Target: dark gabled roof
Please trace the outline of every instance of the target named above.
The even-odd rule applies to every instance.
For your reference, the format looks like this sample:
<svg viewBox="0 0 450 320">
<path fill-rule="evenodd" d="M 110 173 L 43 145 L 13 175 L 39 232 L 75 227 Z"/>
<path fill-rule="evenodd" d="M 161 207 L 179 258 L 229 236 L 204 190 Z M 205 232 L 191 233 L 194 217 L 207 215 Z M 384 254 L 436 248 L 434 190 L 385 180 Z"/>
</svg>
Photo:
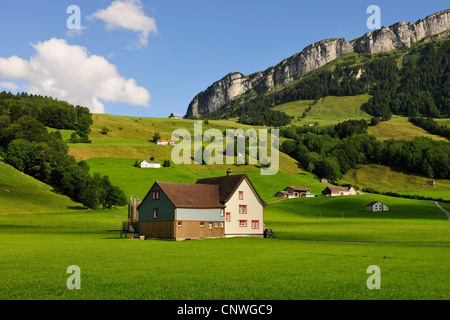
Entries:
<svg viewBox="0 0 450 320">
<path fill-rule="evenodd" d="M 304 187 L 300 187 L 290 186 L 288 187 L 286 187 L 285 190 L 289 188 L 295 191 L 305 192 L 306 191 L 310 191 L 310 189 Z"/>
<path fill-rule="evenodd" d="M 218 177 L 209 178 L 201 179 L 197 180 L 196 184 L 201 185 L 215 185 L 219 186 L 220 198 L 220 202 L 224 204 L 229 200 L 243 181 L 246 180 L 250 186 L 258 200 L 263 206 L 268 205 L 260 196 L 249 179 L 246 174 L 241 174 L 239 175 L 230 175 Z"/>
<path fill-rule="evenodd" d="M 222 208 L 226 207 L 219 201 L 219 187 L 215 186 L 179 183 L 158 182 L 158 180 L 152 187 L 147 195 L 142 202 L 143 203 L 157 184 L 170 201 L 178 208 Z"/>
<path fill-rule="evenodd" d="M 377 203 L 382 203 L 379 201 L 373 201 L 369 203 L 366 205 L 366 207 L 375 205 Z"/>
<path fill-rule="evenodd" d="M 337 187 L 329 186 L 327 187 L 326 187 L 324 191 L 323 191 L 324 193 L 327 189 L 329 190 L 333 193 L 344 191 L 348 191 L 351 189 L 348 187 Z"/>
</svg>

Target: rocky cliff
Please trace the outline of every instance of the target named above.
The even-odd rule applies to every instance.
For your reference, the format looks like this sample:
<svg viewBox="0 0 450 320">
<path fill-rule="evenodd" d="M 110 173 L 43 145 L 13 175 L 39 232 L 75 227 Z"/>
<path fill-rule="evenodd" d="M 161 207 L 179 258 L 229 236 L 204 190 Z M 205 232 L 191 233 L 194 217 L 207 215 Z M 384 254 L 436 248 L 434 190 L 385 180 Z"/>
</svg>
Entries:
<svg viewBox="0 0 450 320">
<path fill-rule="evenodd" d="M 189 105 L 186 116 L 188 117 L 201 115 L 216 111 L 238 96 L 252 89 L 259 93 L 270 92 L 274 87 L 286 85 L 307 73 L 317 69 L 346 54 L 354 52 L 359 53 L 372 53 L 386 52 L 408 47 L 430 35 L 442 34 L 447 38 L 450 34 L 450 9 L 429 16 L 423 20 L 408 23 L 400 22 L 388 27 L 384 27 L 376 31 L 367 33 L 362 37 L 350 42 L 345 39 L 326 39 L 307 47 L 301 52 L 264 71 L 247 76 L 240 73 L 231 73 L 213 84 L 203 92 L 199 93 Z"/>
</svg>

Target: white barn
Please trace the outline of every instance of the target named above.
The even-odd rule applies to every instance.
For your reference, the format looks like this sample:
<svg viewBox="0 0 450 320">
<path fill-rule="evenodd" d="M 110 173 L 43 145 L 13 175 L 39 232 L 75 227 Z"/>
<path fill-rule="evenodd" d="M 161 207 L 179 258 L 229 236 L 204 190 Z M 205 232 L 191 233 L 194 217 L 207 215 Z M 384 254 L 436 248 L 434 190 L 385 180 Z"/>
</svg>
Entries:
<svg viewBox="0 0 450 320">
<path fill-rule="evenodd" d="M 161 168 L 161 166 L 160 162 L 156 161 L 148 160 L 144 160 L 139 163 L 139 168 Z"/>
<path fill-rule="evenodd" d="M 366 211 L 370 212 L 374 212 L 389 211 L 389 207 L 379 201 L 373 201 L 366 205 Z"/>
</svg>

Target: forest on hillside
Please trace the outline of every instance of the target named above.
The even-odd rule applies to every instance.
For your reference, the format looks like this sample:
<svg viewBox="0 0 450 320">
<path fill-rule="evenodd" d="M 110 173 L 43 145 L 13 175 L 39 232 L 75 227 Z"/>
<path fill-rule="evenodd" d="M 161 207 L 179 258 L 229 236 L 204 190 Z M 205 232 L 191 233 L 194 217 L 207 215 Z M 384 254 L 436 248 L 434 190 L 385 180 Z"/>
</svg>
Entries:
<svg viewBox="0 0 450 320">
<path fill-rule="evenodd" d="M 292 127 L 280 130 L 280 135 L 289 139 L 282 143 L 280 150 L 296 159 L 302 168 L 320 177 L 324 177 L 333 181 L 337 181 L 343 177 L 348 170 L 364 164 L 377 164 L 401 168 L 409 172 L 423 175 L 430 178 L 450 179 L 450 143 L 443 141 L 436 141 L 429 138 L 418 137 L 411 141 L 399 140 L 392 140 L 380 141 L 367 133 L 367 124 L 365 120 L 350 120 L 331 127 Z"/>
<path fill-rule="evenodd" d="M 239 117 L 241 123 L 256 125 L 281 126 L 290 124 L 290 118 L 285 114 L 274 114 L 271 108 L 289 102 L 301 100 L 316 100 L 328 96 L 352 96 L 362 94 L 369 94 L 373 97 L 361 108 L 372 116 L 388 118 L 393 114 L 406 116 L 443 118 L 450 117 L 450 39 L 415 44 L 412 48 L 374 55 L 364 54 L 344 56 L 333 63 L 333 67 L 319 69 L 290 84 L 279 90 L 263 94 L 258 94 L 257 89 L 232 101 L 219 110 L 205 116 L 211 119 Z"/>
<path fill-rule="evenodd" d="M 92 115 L 88 108 L 78 106 L 74 107 L 66 102 L 59 101 L 46 97 L 29 95 L 25 93 L 14 95 L 2 91 L 0 95 L 0 156 L 6 162 L 18 170 L 52 186 L 57 190 L 88 207 L 94 209 L 99 207 L 110 208 L 114 205 L 125 205 L 127 200 L 122 190 L 112 185 L 107 176 L 89 175 L 89 167 L 84 161 L 76 162 L 74 158 L 68 155 L 68 146 L 63 140 L 60 131 L 49 132 L 46 127 L 75 130 L 78 138 L 82 140 L 87 139 L 92 121 Z"/>
</svg>

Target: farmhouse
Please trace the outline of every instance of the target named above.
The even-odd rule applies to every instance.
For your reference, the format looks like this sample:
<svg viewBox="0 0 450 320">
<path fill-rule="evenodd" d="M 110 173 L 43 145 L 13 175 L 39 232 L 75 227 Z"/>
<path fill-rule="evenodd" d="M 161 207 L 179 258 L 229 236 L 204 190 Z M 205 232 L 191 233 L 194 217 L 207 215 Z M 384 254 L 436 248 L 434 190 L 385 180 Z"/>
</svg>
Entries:
<svg viewBox="0 0 450 320">
<path fill-rule="evenodd" d="M 369 212 L 376 212 L 385 211 L 389 211 L 389 207 L 388 207 L 384 204 L 379 201 L 373 201 L 366 205 L 366 210 Z"/>
<path fill-rule="evenodd" d="M 436 184 L 435 181 L 436 180 L 427 180 L 426 183 L 426 185 L 433 186 Z"/>
<path fill-rule="evenodd" d="M 148 160 L 142 160 L 139 164 L 139 168 L 161 168 L 161 166 L 160 162 L 156 161 Z"/>
<path fill-rule="evenodd" d="M 284 191 L 280 191 L 276 194 L 275 195 L 276 197 L 287 198 L 309 197 L 314 197 L 314 195 L 310 193 L 310 189 L 302 187 L 299 187 L 291 186 L 286 188 L 285 187 Z"/>
<path fill-rule="evenodd" d="M 177 240 L 226 237 L 243 236 L 263 237 L 264 223 L 263 216 L 265 203 L 261 198 L 246 174 L 232 176 L 229 170 L 227 176 L 204 179 L 200 179 L 194 184 L 159 182 L 155 182 L 146 196 L 137 208 L 137 220 L 139 224 L 139 234 L 149 238 L 153 238 Z"/>
<path fill-rule="evenodd" d="M 326 184 L 330 183 L 329 182 L 326 178 L 322 178 L 321 181 L 321 183 Z"/>
<path fill-rule="evenodd" d="M 292 193 L 294 197 L 303 197 L 310 193 L 310 189 L 302 187 L 299 187 L 291 186 L 286 188 L 283 190 Z"/>
<path fill-rule="evenodd" d="M 352 195 L 356 195 L 356 191 L 353 186 L 347 187 L 336 187 L 328 186 L 322 192 L 322 196 L 341 196 Z"/>
</svg>

